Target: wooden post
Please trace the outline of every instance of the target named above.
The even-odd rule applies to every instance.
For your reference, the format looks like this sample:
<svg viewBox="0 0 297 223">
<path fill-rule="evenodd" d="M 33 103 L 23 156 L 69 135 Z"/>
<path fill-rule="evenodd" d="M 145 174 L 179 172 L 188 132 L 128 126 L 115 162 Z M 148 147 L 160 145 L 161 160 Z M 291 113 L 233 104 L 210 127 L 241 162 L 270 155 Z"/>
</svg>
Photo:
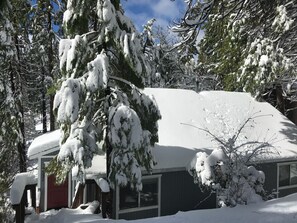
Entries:
<svg viewBox="0 0 297 223">
<path fill-rule="evenodd" d="M 83 203 L 84 191 L 84 189 L 85 185 L 83 184 L 79 184 L 79 186 L 78 190 L 75 195 L 74 201 L 72 205 L 72 208 L 76 208 L 81 204 Z"/>
<path fill-rule="evenodd" d="M 36 212 L 36 185 L 35 185 L 31 187 L 30 190 L 32 205 L 32 206 L 35 210 Z"/>
<path fill-rule="evenodd" d="M 15 217 L 16 223 L 24 223 L 25 213 L 25 195 L 27 191 L 25 190 L 24 189 L 23 195 L 19 204 L 15 205 L 13 205 L 13 209 L 17 212 L 16 213 Z"/>
<path fill-rule="evenodd" d="M 101 193 L 101 197 L 102 213 L 102 217 L 105 218 L 107 217 L 107 194 L 109 193 L 103 192 Z"/>
</svg>

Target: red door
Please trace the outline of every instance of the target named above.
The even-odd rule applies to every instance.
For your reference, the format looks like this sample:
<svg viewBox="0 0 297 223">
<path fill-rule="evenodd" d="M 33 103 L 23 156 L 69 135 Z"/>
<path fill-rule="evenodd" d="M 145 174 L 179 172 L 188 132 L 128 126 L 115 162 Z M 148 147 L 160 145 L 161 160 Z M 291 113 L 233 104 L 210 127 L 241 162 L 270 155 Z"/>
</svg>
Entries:
<svg viewBox="0 0 297 223">
<path fill-rule="evenodd" d="M 49 177 L 48 175 L 48 183 L 47 202 L 47 209 L 55 209 L 64 207 L 68 207 L 68 179 L 62 184 L 61 185 L 57 185 L 55 182 L 55 177 L 54 175 L 50 175 Z"/>
</svg>

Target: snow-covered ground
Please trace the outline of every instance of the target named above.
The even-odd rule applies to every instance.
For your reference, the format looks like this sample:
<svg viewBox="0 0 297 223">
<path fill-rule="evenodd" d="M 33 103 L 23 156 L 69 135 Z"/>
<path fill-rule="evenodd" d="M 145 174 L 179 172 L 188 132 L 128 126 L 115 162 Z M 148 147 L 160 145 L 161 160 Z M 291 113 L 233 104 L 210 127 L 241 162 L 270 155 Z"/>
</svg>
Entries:
<svg viewBox="0 0 297 223">
<path fill-rule="evenodd" d="M 238 206 L 234 208 L 226 208 L 203 210 L 184 212 L 179 212 L 175 215 L 153 218 L 130 221 L 129 222 L 136 223 L 214 223 L 290 223 L 297 223 L 297 193 L 283 198 L 271 200 L 270 201 L 242 206 Z M 98 215 L 91 214 L 93 210 L 97 207 L 98 203 L 94 202 L 85 210 L 79 209 L 62 209 L 59 211 L 50 211 L 40 214 L 40 216 L 34 215 L 27 217 L 26 222 L 35 223 L 39 222 L 48 223 L 52 222 L 59 223 L 96 223 L 100 222 L 109 223 L 116 223 L 127 222 L 124 220 L 109 220 L 103 219 Z"/>
</svg>

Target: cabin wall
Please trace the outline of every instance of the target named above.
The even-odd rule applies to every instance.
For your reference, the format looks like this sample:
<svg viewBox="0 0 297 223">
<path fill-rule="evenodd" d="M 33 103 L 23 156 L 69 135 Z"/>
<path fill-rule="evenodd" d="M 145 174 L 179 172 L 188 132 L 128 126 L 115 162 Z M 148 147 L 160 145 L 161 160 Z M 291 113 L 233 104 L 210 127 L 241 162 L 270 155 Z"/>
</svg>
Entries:
<svg viewBox="0 0 297 223">
<path fill-rule="evenodd" d="M 278 197 L 283 197 L 293 193 L 297 193 L 297 186 L 296 184 L 291 186 L 283 187 L 279 187 L 278 174 L 279 174 L 278 167 L 279 165 L 290 164 L 297 164 L 297 160 L 291 160 L 289 161 L 278 162 L 268 163 L 258 164 L 256 167 L 260 170 L 262 170 L 265 174 L 265 179 L 264 188 L 269 198 Z"/>
<path fill-rule="evenodd" d="M 171 172 L 162 174 L 161 181 L 162 181 L 161 186 L 162 184 L 161 195 L 161 216 L 174 214 L 180 211 L 185 211 L 197 209 L 214 208 L 216 207 L 216 197 L 214 193 L 207 199 L 199 205 L 199 202 L 203 200 L 210 195 L 210 192 L 201 192 L 199 185 L 194 183 L 193 178 L 187 171 L 180 171 L 176 172 Z"/>
<path fill-rule="evenodd" d="M 277 163 L 263 163 L 261 164 L 257 164 L 255 167 L 259 170 L 263 171 L 265 175 L 265 178 L 264 189 L 266 193 L 266 195 L 276 196 L 277 188 Z"/>
<path fill-rule="evenodd" d="M 210 194 L 210 192 L 202 192 L 197 184 L 194 184 L 193 177 L 186 171 L 176 171 L 172 172 L 160 173 L 161 184 L 160 215 L 162 216 L 175 214 L 179 211 L 186 211 L 198 209 L 212 208 L 216 208 L 216 198 L 215 194 Z M 118 216 L 119 219 L 123 219 L 130 220 L 143 218 L 156 217 L 158 216 L 158 209 L 156 208 L 154 209 L 144 210 L 138 211 L 136 210 L 132 212 L 126 213 L 120 213 Z M 200 201 L 205 200 L 205 201 L 199 204 Z M 208 199 L 204 199 L 208 196 L 210 196 Z M 116 202 L 116 199 L 113 200 Z"/>
</svg>

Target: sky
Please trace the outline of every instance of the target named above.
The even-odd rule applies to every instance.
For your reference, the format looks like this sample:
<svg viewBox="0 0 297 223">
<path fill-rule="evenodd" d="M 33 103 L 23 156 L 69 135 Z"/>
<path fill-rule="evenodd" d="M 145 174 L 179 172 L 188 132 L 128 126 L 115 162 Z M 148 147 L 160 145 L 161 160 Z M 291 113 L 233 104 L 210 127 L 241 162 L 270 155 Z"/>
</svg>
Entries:
<svg viewBox="0 0 297 223">
<path fill-rule="evenodd" d="M 122 0 L 121 3 L 125 11 L 125 15 L 131 19 L 134 23 L 138 31 L 142 31 L 144 26 L 149 19 L 155 18 L 156 20 L 155 25 L 159 25 L 165 28 L 172 24 L 172 21 L 176 20 L 182 17 L 183 13 L 185 9 L 185 5 L 184 0 Z"/>
</svg>

